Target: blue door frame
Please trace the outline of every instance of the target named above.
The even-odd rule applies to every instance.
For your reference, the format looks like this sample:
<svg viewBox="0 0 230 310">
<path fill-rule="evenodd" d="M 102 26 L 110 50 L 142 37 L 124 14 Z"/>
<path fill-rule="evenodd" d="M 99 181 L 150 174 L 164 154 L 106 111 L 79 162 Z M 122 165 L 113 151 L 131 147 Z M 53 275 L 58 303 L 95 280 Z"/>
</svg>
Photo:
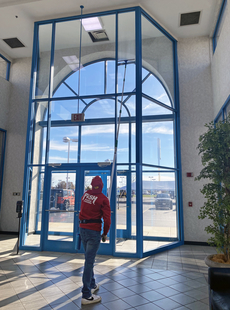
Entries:
<svg viewBox="0 0 230 310">
<path fill-rule="evenodd" d="M 79 222 L 78 217 L 80 210 L 80 206 L 81 198 L 84 192 L 84 176 L 90 176 L 99 175 L 102 179 L 104 185 L 103 192 L 106 196 L 107 192 L 107 176 L 110 176 L 111 167 L 100 168 L 97 164 L 89 164 L 85 165 L 79 164 L 63 164 L 60 166 L 47 166 L 45 171 L 46 177 L 44 187 L 44 196 L 42 216 L 43 220 L 42 222 L 41 239 L 41 250 L 49 251 L 53 251 L 75 253 L 83 253 L 83 247 L 79 250 L 77 250 L 76 241 L 76 236 L 79 230 Z M 48 230 L 49 223 L 50 205 L 50 201 L 51 179 L 52 173 L 57 173 L 67 171 L 67 169 L 69 173 L 74 172 L 76 173 L 75 194 L 75 203 L 74 210 L 68 211 L 63 211 L 63 213 L 66 212 L 74 213 L 74 219 L 73 224 L 74 226 L 73 233 L 69 233 L 57 232 L 58 231 L 53 232 Z M 102 243 L 99 249 L 98 254 L 102 254 L 113 255 L 112 250 L 114 247 L 114 239 L 110 236 L 114 234 L 108 234 L 110 241 L 109 243 Z M 48 240 L 49 235 L 68 235 L 73 237 L 73 241 L 64 241 Z M 111 205 L 111 210 L 113 207 Z M 112 231 L 112 224 L 111 229 Z"/>
</svg>

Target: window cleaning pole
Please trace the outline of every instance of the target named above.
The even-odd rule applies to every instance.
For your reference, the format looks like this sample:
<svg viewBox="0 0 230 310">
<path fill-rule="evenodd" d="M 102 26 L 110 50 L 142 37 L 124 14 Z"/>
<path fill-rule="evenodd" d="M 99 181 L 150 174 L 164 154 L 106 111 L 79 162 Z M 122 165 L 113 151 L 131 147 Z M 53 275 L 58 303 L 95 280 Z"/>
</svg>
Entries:
<svg viewBox="0 0 230 310">
<path fill-rule="evenodd" d="M 127 64 L 128 60 L 125 60 L 124 78 L 123 79 L 122 95 L 121 100 L 119 113 L 119 117 L 118 122 L 116 136 L 115 146 L 114 153 L 113 162 L 110 179 L 110 189 L 108 197 L 109 201 L 110 201 L 112 189 L 114 174 L 116 159 L 117 155 L 117 151 L 118 141 L 119 133 L 121 118 L 122 109 L 123 99 L 124 90 L 125 82 L 126 72 Z"/>
<path fill-rule="evenodd" d="M 81 17 L 80 32 L 80 40 L 79 55 L 79 71 L 78 69 L 79 73 L 78 86 L 78 114 L 79 112 L 79 104 L 80 88 L 80 81 L 81 65 L 81 57 L 82 41 L 82 17 L 84 6 L 82 5 L 80 6 L 81 10 Z"/>
</svg>

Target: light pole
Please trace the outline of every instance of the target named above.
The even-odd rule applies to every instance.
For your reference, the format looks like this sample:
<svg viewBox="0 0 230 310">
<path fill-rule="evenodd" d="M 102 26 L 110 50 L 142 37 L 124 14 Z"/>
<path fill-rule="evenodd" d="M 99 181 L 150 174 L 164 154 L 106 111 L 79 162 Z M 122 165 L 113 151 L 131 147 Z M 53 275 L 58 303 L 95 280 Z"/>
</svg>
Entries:
<svg viewBox="0 0 230 310">
<path fill-rule="evenodd" d="M 64 143 L 68 143 L 68 150 L 67 163 L 69 163 L 70 149 L 70 141 L 74 142 L 78 142 L 78 139 L 71 139 L 68 137 L 64 137 L 63 140 Z M 68 169 L 67 172 L 67 176 L 66 189 L 68 189 Z"/>
</svg>

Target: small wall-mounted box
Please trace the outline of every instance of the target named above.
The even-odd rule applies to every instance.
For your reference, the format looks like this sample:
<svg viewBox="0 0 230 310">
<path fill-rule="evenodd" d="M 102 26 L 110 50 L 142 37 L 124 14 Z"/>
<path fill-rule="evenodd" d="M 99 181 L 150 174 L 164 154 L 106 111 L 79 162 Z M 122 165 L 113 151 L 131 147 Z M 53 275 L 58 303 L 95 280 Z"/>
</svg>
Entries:
<svg viewBox="0 0 230 310">
<path fill-rule="evenodd" d="M 19 192 L 13 192 L 13 196 L 20 196 L 22 194 Z"/>
<path fill-rule="evenodd" d="M 195 175 L 191 172 L 187 172 L 186 175 L 188 177 L 193 177 Z"/>
<path fill-rule="evenodd" d="M 192 202 L 188 202 L 188 206 L 191 207 L 193 206 L 193 203 Z"/>
</svg>

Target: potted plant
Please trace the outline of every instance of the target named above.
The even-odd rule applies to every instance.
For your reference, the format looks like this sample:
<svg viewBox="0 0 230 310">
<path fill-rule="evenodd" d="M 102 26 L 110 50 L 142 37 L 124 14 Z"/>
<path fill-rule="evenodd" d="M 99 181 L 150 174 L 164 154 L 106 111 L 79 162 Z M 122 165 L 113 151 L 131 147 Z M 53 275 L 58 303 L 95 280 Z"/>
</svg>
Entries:
<svg viewBox="0 0 230 310">
<path fill-rule="evenodd" d="M 199 154 L 201 154 L 202 165 L 204 166 L 199 175 L 194 179 L 197 180 L 207 179 L 207 183 L 203 185 L 201 192 L 206 199 L 205 203 L 200 210 L 199 219 L 203 219 L 208 218 L 212 223 L 205 228 L 205 232 L 212 235 L 208 241 L 209 244 L 216 247 L 219 254 L 210 256 L 206 259 L 206 263 L 210 266 L 215 266 L 215 264 L 209 265 L 208 260 L 224 264 L 223 266 L 227 267 L 230 262 L 230 115 L 225 121 L 221 121 L 215 124 L 211 122 L 205 125 L 207 131 L 200 136 L 198 146 Z"/>
</svg>

